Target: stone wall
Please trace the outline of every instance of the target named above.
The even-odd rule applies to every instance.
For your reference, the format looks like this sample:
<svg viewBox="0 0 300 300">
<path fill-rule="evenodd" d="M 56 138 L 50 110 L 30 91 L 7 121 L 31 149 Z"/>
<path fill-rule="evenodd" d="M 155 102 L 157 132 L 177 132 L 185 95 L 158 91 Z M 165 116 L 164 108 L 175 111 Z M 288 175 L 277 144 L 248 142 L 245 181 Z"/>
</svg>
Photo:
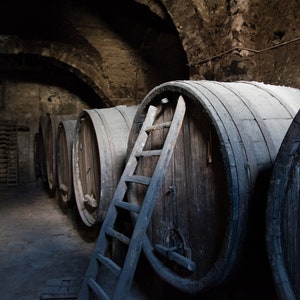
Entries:
<svg viewBox="0 0 300 300">
<path fill-rule="evenodd" d="M 78 113 L 83 109 L 90 107 L 87 103 L 71 92 L 61 87 L 53 85 L 38 83 L 28 82 L 17 80 L 6 80 L 1 82 L 0 89 L 2 97 L 0 115 L 0 120 L 17 120 L 19 129 L 17 133 L 18 140 L 19 182 L 32 182 L 36 180 L 34 170 L 34 139 L 35 135 L 38 131 L 39 120 L 41 115 L 47 115 L 45 114 L 55 115 L 74 114 Z"/>
<path fill-rule="evenodd" d="M 191 0 L 187 1 L 172 1 L 162 0 L 159 11 L 156 1 L 146 0 L 137 0 L 138 2 L 148 6 L 152 11 L 156 11 L 158 15 L 163 16 L 161 12 L 166 11 L 176 27 L 187 55 L 191 79 L 203 79 L 224 81 L 247 80 L 256 80 L 268 83 L 291 86 L 299 88 L 300 56 L 300 2 L 296 0 L 288 1 L 279 0 L 275 1 L 267 0 L 232 0 L 226 1 L 222 0 L 208 1 Z"/>
<path fill-rule="evenodd" d="M 223 81 L 252 80 L 300 88 L 300 2 L 296 0 L 287 1 L 281 0 L 160 0 L 111 0 L 106 2 L 95 0 L 87 2 L 82 0 L 50 1 L 43 4 L 36 0 L 28 2 L 17 0 L 0 2 L 0 79 L 4 88 L 0 97 L 0 117 L 12 116 L 27 127 L 29 120 L 32 133 L 36 129 L 39 115 L 43 112 L 42 104 L 47 108 L 48 113 L 52 113 L 54 103 L 63 109 L 76 102 L 76 110 L 83 106 L 94 107 L 108 107 L 122 104 L 133 105 L 139 103 L 152 88 L 165 81 L 180 79 L 202 79 Z M 50 97 L 48 87 L 55 87 L 55 95 Z M 22 102 L 14 102 L 13 93 Z M 38 104 L 40 110 L 36 110 L 31 107 Z"/>
</svg>

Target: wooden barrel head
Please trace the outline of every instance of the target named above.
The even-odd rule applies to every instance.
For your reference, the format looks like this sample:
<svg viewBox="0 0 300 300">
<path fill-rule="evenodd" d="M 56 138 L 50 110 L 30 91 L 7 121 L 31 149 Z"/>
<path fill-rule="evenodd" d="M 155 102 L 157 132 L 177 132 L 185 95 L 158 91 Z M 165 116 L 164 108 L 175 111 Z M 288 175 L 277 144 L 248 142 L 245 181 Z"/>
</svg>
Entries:
<svg viewBox="0 0 300 300">
<path fill-rule="evenodd" d="M 83 222 L 89 227 L 102 222 L 105 216 L 116 186 L 121 175 L 125 164 L 127 145 L 130 128 L 138 106 L 125 107 L 127 106 L 118 106 L 113 108 L 85 110 L 78 117 L 75 133 L 73 151 L 73 178 L 75 197 L 79 213 Z"/>
<path fill-rule="evenodd" d="M 300 299 L 300 209 L 299 185 L 300 179 L 300 112 L 298 112 L 293 121 L 283 141 L 278 153 L 274 166 L 268 196 L 267 219 L 267 233 L 266 237 L 268 253 L 273 276 L 280 299 Z"/>
<path fill-rule="evenodd" d="M 100 167 L 100 153 L 98 147 L 95 129 L 92 122 L 89 119 L 88 115 L 82 113 L 77 123 L 76 132 L 76 138 L 74 142 L 73 155 L 73 173 L 74 179 L 73 179 L 78 209 L 81 213 L 81 217 L 84 222 L 88 224 L 94 224 L 98 218 L 98 213 L 97 206 L 91 202 L 86 202 L 90 199 L 100 199 L 101 176 Z"/>
<path fill-rule="evenodd" d="M 176 144 L 175 150 L 157 200 L 148 234 L 150 240 L 153 245 L 161 245 L 168 248 L 177 247 L 183 255 L 191 258 L 195 261 L 200 262 L 195 273 L 191 274 L 191 278 L 195 279 L 205 275 L 216 260 L 221 249 L 227 226 L 230 202 L 228 196 L 226 173 L 220 148 L 220 142 L 215 130 L 208 117 L 196 102 L 188 103 L 183 126 Z M 156 119 L 154 124 L 171 121 L 173 115 L 177 94 L 174 99 L 168 96 L 168 102 L 158 101 L 151 104 L 158 107 L 161 112 Z M 154 157 L 149 158 L 141 157 L 135 174 L 151 177 L 158 158 Z M 168 129 L 164 129 L 154 133 L 152 133 L 144 150 L 161 149 Z M 129 199 L 141 205 L 146 188 L 131 183 Z M 176 269 L 184 278 L 184 273 L 190 273 L 182 267 L 182 271 L 176 264 L 169 263 L 170 267 Z M 193 259 L 191 256 L 193 251 Z"/>
<path fill-rule="evenodd" d="M 45 131 L 46 139 L 45 138 L 46 160 L 46 166 L 48 183 L 49 191 L 50 196 L 52 197 L 55 195 L 57 187 L 57 182 L 56 159 L 56 141 L 58 126 L 60 121 L 67 120 L 77 120 L 77 115 L 73 115 L 48 115 Z"/>
<path fill-rule="evenodd" d="M 57 137 L 56 155 L 57 173 L 57 193 L 58 201 L 64 206 L 70 206 L 74 201 L 73 181 L 72 172 L 72 149 L 75 130 L 76 120 L 68 120 L 64 121 L 61 121 L 58 126 Z"/>
<path fill-rule="evenodd" d="M 280 93 L 269 86 L 257 83 L 240 82 L 236 83 L 225 83 L 202 81 L 175 81 L 162 84 L 151 91 L 142 102 L 136 114 L 129 137 L 128 152 L 132 149 L 146 114 L 149 105 L 157 106 L 159 112 L 154 123 L 171 121 L 177 99 L 182 96 L 186 103 L 186 112 L 179 138 L 161 190 L 157 197 L 154 211 L 144 244 L 143 249 L 151 265 L 161 278 L 177 288 L 189 293 L 197 293 L 218 286 L 229 278 L 237 268 L 244 249 L 245 236 L 247 228 L 249 207 L 258 175 L 270 169 L 284 135 L 296 112 L 295 107 L 300 107 L 300 91 L 283 87 Z M 154 157 L 141 157 L 135 174 L 150 177 L 156 162 Z M 151 133 L 144 150 L 160 149 L 167 129 Z M 132 182 L 129 188 L 128 201 L 134 203 L 142 203 L 146 188 Z M 295 96 L 290 99 L 285 98 L 289 93 Z M 194 270 L 189 269 L 192 264 L 196 266 Z M 133 213 L 133 221 L 137 217 Z"/>
</svg>

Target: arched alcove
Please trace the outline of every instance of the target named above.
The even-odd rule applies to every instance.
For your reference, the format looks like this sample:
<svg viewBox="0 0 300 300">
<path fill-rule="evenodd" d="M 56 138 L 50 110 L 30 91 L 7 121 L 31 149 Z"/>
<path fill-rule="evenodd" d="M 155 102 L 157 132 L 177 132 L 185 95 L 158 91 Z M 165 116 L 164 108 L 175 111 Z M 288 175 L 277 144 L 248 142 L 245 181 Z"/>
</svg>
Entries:
<svg viewBox="0 0 300 300">
<path fill-rule="evenodd" d="M 106 105 L 92 87 L 83 82 L 78 76 L 69 70 L 68 66 L 52 59 L 46 58 L 36 55 L 17 54 L 15 55 L 0 55 L 0 120 L 16 121 L 18 128 L 17 134 L 18 140 L 18 177 L 19 182 L 26 182 L 35 180 L 34 168 L 33 164 L 34 160 L 33 153 L 34 141 L 34 137 L 38 130 L 40 117 L 47 114 L 54 115 L 78 114 L 82 109 L 95 108 L 100 108 Z"/>
<path fill-rule="evenodd" d="M 37 128 L 40 114 L 69 114 L 77 113 L 83 108 L 109 107 L 121 104 L 131 105 L 138 104 L 151 89 L 162 82 L 179 79 L 188 79 L 189 75 L 186 56 L 176 29 L 170 18 L 160 18 L 147 7 L 136 2 L 115 0 L 103 3 L 96 1 L 72 1 L 61 3 L 47 2 L 46 9 L 34 0 L 26 5 L 17 0 L 8 3 L 4 2 L 3 7 L 6 11 L 1 21 L 0 38 L 1 49 L 0 56 L 1 102 L 0 115 L 2 119 L 16 119 L 20 125 L 29 130 L 23 141 L 28 149 L 29 162 L 25 164 L 24 169 L 29 168 L 32 175 L 33 163 L 32 152 L 33 138 Z M 34 177 L 25 175 L 26 180 Z"/>
</svg>

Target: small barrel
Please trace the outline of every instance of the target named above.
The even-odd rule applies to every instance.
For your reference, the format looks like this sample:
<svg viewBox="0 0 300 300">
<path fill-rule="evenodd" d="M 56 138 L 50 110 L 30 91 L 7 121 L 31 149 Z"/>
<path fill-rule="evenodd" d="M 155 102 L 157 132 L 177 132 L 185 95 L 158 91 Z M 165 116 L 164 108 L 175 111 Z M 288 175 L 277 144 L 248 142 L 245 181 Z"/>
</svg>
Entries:
<svg viewBox="0 0 300 300">
<path fill-rule="evenodd" d="M 49 193 L 52 198 L 55 194 L 57 186 L 56 160 L 55 158 L 56 154 L 56 140 L 58 125 L 60 121 L 67 120 L 77 120 L 78 115 L 69 114 L 71 115 L 48 115 L 45 132 L 46 136 L 45 142 L 46 164 L 47 176 Z"/>
<path fill-rule="evenodd" d="M 41 139 L 39 133 L 36 133 L 34 137 L 34 144 L 33 148 L 34 154 L 34 171 L 36 180 L 38 180 L 38 178 L 42 178 L 41 169 Z"/>
<path fill-rule="evenodd" d="M 105 216 L 116 186 L 124 168 L 128 138 L 133 119 L 137 110 L 137 106 L 117 106 L 110 108 L 85 110 L 80 113 L 76 126 L 73 149 L 73 178 L 75 197 L 79 213 L 83 222 L 88 226 L 92 226 L 103 221 Z"/>
<path fill-rule="evenodd" d="M 275 161 L 269 188 L 267 208 L 267 232 L 266 237 L 268 254 L 276 289 L 279 297 L 283 300 L 287 299 L 292 300 L 300 299 L 300 197 L 299 193 L 300 173 L 300 110 L 295 117 L 282 143 Z"/>
<path fill-rule="evenodd" d="M 233 276 L 241 259 L 246 239 L 249 211 L 253 198 L 254 190 L 258 201 L 267 194 L 262 190 L 258 190 L 257 181 L 261 180 L 259 187 L 266 190 L 268 183 L 261 175 L 270 170 L 284 136 L 300 106 L 300 91 L 292 88 L 275 86 L 254 82 L 239 82 L 227 83 L 208 81 L 173 81 L 157 86 L 144 98 L 136 114 L 129 137 L 128 154 L 132 149 L 142 125 L 149 105 L 157 106 L 159 112 L 153 124 L 157 124 L 171 121 L 178 98 L 182 96 L 186 103 L 186 112 L 174 152 L 160 191 L 156 198 L 156 203 L 146 237 L 143 244 L 143 250 L 149 262 L 160 277 L 171 285 L 182 291 L 195 294 L 220 286 Z M 140 157 L 135 174 L 150 177 L 157 162 L 157 157 Z M 140 205 L 146 192 L 146 187 L 135 183 L 129 183 L 128 202 Z M 160 149 L 169 129 L 156 130 L 145 145 L 144 150 Z M 137 216 L 133 214 L 134 221 Z"/>
<path fill-rule="evenodd" d="M 46 143 L 45 141 L 47 140 L 46 133 L 46 128 L 48 117 L 44 115 L 40 117 L 39 124 L 39 128 L 38 137 L 35 142 L 34 149 L 34 153 L 35 157 L 36 165 L 35 167 L 39 169 L 40 176 L 42 180 L 44 187 L 48 189 L 47 169 L 46 166 Z"/>
<path fill-rule="evenodd" d="M 72 149 L 75 131 L 76 124 L 77 120 L 66 120 L 60 122 L 58 126 L 57 135 L 56 142 L 57 140 L 56 151 L 56 159 L 57 181 L 57 193 L 56 195 L 59 202 L 63 207 L 67 207 L 72 205 L 74 201 L 73 177 L 72 174 Z"/>
</svg>

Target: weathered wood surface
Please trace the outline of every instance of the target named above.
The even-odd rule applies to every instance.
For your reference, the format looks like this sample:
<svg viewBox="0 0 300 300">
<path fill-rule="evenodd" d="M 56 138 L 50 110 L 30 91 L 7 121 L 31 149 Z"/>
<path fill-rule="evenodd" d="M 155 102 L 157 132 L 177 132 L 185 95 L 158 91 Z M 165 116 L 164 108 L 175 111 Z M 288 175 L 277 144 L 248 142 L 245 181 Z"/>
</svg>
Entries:
<svg viewBox="0 0 300 300">
<path fill-rule="evenodd" d="M 256 187 L 256 180 L 261 174 L 270 170 L 282 140 L 300 105 L 300 90 L 283 87 L 275 87 L 254 82 L 225 83 L 206 81 L 176 81 L 163 84 L 153 89 L 142 102 L 137 112 L 129 137 L 128 152 L 132 148 L 143 122 L 147 108 L 150 104 L 156 106 L 161 112 L 155 123 L 169 122 L 174 110 L 175 101 L 181 94 L 186 102 L 187 110 L 182 129 L 155 208 L 143 248 L 148 260 L 161 278 L 177 288 L 190 293 L 197 293 L 217 286 L 224 282 L 236 269 L 244 247 L 248 220 L 249 207 L 254 200 L 259 203 L 265 193 L 257 192 L 257 199 L 253 199 L 253 192 Z M 171 261 L 167 257 L 157 253 L 156 249 L 162 249 L 161 246 L 171 249 L 175 247 L 176 251 L 196 263 L 196 271 L 192 272 Z M 140 157 L 140 163 L 135 175 L 150 176 L 157 159 Z M 128 202 L 140 204 L 143 199 L 145 188 L 131 184 Z M 159 137 L 149 139 L 144 149 L 159 149 L 166 133 L 167 129 L 162 129 Z M 268 181 L 261 185 L 266 189 Z"/>
<path fill-rule="evenodd" d="M 34 153 L 40 172 L 40 176 L 42 180 L 43 184 L 45 188 L 49 189 L 48 184 L 47 176 L 46 157 L 46 134 L 47 116 L 40 116 L 39 125 L 38 137 L 37 141 L 38 143 L 36 144 L 37 148 L 35 154 Z"/>
<path fill-rule="evenodd" d="M 282 300 L 286 299 L 293 300 L 300 299 L 300 202 L 299 194 L 300 180 L 300 112 L 298 112 L 293 121 L 283 141 L 274 164 L 269 190 L 267 212 L 267 233 L 266 237 L 268 253 L 272 270 L 272 272 L 278 294 Z"/>
<path fill-rule="evenodd" d="M 46 115 L 44 139 L 46 167 L 48 187 L 50 197 L 54 197 L 56 192 L 57 186 L 57 182 L 56 159 L 56 141 L 58 126 L 59 123 L 64 120 L 76 120 L 79 115 L 73 114 L 68 115 Z"/>
<path fill-rule="evenodd" d="M 75 197 L 79 213 L 82 220 L 87 226 L 92 226 L 103 221 L 105 216 L 116 186 L 124 168 L 127 150 L 128 137 L 135 114 L 137 110 L 137 106 L 125 107 L 127 106 L 118 106 L 110 108 L 85 110 L 81 112 L 78 118 L 75 133 L 72 162 L 73 172 L 73 178 Z"/>
<path fill-rule="evenodd" d="M 57 139 L 56 154 L 57 188 L 57 197 L 62 206 L 69 206 L 73 204 L 74 200 L 73 175 L 72 177 L 72 151 L 73 143 L 75 132 L 75 128 L 77 120 L 66 120 L 59 123 L 58 127 L 56 141 Z"/>
<path fill-rule="evenodd" d="M 180 96 L 178 100 L 172 123 L 168 122 L 168 127 L 170 128 L 162 145 L 158 161 L 147 183 L 138 176 L 133 175 L 137 166 L 140 162 L 140 158 L 147 140 L 151 138 L 150 134 L 165 127 L 166 126 L 152 126 L 157 110 L 153 105 L 149 107 L 145 121 L 128 160 L 126 166 L 118 184 L 107 214 L 102 226 L 93 257 L 91 261 L 82 286 L 79 296 L 80 299 L 90 299 L 89 290 L 89 286 L 100 299 L 109 299 L 112 292 L 112 299 L 126 299 L 129 293 L 133 278 L 139 258 L 145 234 L 155 205 L 157 193 L 159 192 L 172 156 L 182 124 L 186 109 L 184 99 Z M 131 210 L 133 206 L 121 204 L 127 202 L 125 197 L 128 186 L 128 179 L 136 184 L 140 184 L 148 186 L 144 199 L 140 208 L 132 234 L 129 238 L 121 232 L 115 230 L 116 220 L 121 213 L 120 208 L 129 208 L 130 211 L 136 213 L 136 209 Z M 116 288 L 105 291 L 102 286 L 96 280 L 101 268 L 100 263 L 107 267 L 117 278 Z M 118 240 L 122 243 L 128 245 L 128 250 L 120 267 L 113 259 L 112 261 L 108 246 L 112 243 L 111 238 Z"/>
</svg>

